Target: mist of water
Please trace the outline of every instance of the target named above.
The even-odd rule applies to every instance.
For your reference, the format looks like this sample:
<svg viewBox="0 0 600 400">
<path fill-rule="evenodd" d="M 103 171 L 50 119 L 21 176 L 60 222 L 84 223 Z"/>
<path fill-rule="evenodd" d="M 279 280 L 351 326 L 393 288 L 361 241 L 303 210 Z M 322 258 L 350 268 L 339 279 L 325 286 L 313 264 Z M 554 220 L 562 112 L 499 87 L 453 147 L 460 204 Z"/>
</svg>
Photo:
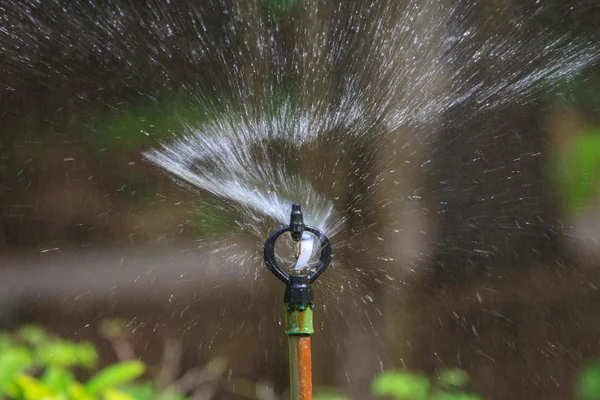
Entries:
<svg viewBox="0 0 600 400">
<path fill-rule="evenodd" d="M 403 130 L 428 131 L 447 110 L 466 102 L 475 104 L 473 114 L 509 103 L 522 104 L 572 77 L 598 59 L 598 44 L 551 31 L 551 27 L 539 24 L 545 11 L 543 4 L 509 18 L 509 9 L 496 8 L 485 25 L 469 25 L 469 13 L 480 6 L 475 2 L 465 8 L 438 1 L 412 1 L 401 4 L 394 2 L 370 2 L 349 5 L 332 2 L 307 2 L 293 9 L 283 19 L 261 13 L 260 3 L 237 3 L 227 10 L 233 15 L 228 42 L 243 41 L 233 65 L 225 65 L 233 91 L 225 110 L 208 123 L 191 125 L 174 140 L 146 154 L 150 160 L 177 178 L 227 201 L 244 224 L 240 225 L 260 238 L 266 237 L 273 224 L 263 224 L 267 216 L 281 224 L 287 224 L 290 204 L 295 201 L 303 205 L 308 223 L 326 231 L 339 248 L 345 241 L 337 236 L 342 230 L 345 213 L 353 210 L 336 209 L 329 193 L 317 191 L 310 182 L 323 177 L 302 175 L 291 164 L 321 162 L 310 152 L 320 141 L 332 136 L 341 149 L 362 141 L 372 142 L 375 153 L 384 154 L 384 135 L 395 139 Z M 272 143 L 284 143 L 281 154 L 272 154 Z M 329 153 L 330 162 L 337 164 L 340 154 Z M 410 137 L 402 136 L 402 140 L 428 140 L 421 136 Z M 500 29 L 492 17 L 508 25 Z"/>
<path fill-rule="evenodd" d="M 403 131 L 427 132 L 448 109 L 464 103 L 474 104 L 473 113 L 507 104 L 522 103 L 568 79 L 599 58 L 598 44 L 557 29 L 544 21 L 553 9 L 541 2 L 522 7 L 473 1 L 466 4 L 436 0 L 342 2 L 326 1 L 287 2 L 249 0 L 208 2 L 201 7 L 191 3 L 151 2 L 136 6 L 127 1 L 96 2 L 92 0 L 72 2 L 5 1 L 0 7 L 0 48 L 4 58 L 2 86 L 10 91 L 17 74 L 24 83 L 41 77 L 49 88 L 77 91 L 82 82 L 96 81 L 97 92 L 121 93 L 122 100 L 139 96 L 154 98 L 165 92 L 186 93 L 198 104 L 214 110 L 207 121 L 184 121 L 185 128 L 157 148 L 148 150 L 145 157 L 191 189 L 206 192 L 223 201 L 228 212 L 235 214 L 238 228 L 262 239 L 277 224 L 287 224 L 291 202 L 302 203 L 308 223 L 325 230 L 335 244 L 346 243 L 339 235 L 353 203 L 352 199 L 341 210 L 329 192 L 315 189 L 315 182 L 323 178 L 297 166 L 323 163 L 313 152 L 318 142 L 329 140 L 342 150 L 360 142 L 370 142 L 376 155 L 390 140 L 427 141 L 423 134 L 401 135 Z M 76 67 L 92 59 L 98 71 L 87 73 Z M 328 163 L 337 165 L 341 152 L 329 152 Z M 101 95 L 90 92 L 77 93 L 84 101 Z M 474 15 L 487 7 L 488 15 L 475 23 Z M 121 68 L 121 74 L 108 74 Z M 272 150 L 275 142 L 280 152 Z"/>
</svg>

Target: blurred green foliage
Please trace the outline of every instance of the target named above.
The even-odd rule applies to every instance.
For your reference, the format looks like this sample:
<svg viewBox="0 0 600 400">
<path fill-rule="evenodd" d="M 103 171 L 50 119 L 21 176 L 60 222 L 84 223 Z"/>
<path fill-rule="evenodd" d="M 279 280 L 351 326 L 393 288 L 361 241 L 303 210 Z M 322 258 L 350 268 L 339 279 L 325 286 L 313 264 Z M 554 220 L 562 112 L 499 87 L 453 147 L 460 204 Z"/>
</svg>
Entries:
<svg viewBox="0 0 600 400">
<path fill-rule="evenodd" d="M 558 154 L 550 170 L 552 180 L 560 190 L 564 208 L 567 213 L 575 213 L 583 207 L 587 206 L 598 196 L 600 187 L 600 120 L 598 112 L 600 105 L 600 70 L 595 67 L 581 72 L 575 79 L 565 79 L 547 93 L 546 104 L 550 106 L 550 110 L 571 110 L 577 118 L 589 127 L 583 131 L 565 132 L 560 132 L 561 135 L 569 137 L 567 144 L 558 149 Z M 562 118 L 574 118 L 568 115 Z"/>
<path fill-rule="evenodd" d="M 569 212 L 574 211 L 588 204 L 591 200 L 597 196 L 600 188 L 600 127 L 593 128 L 579 134 L 570 145 L 562 150 L 559 156 L 559 167 L 557 173 L 557 177 L 563 193 L 563 200 L 565 208 Z"/>
<path fill-rule="evenodd" d="M 437 376 L 433 378 L 428 377 L 421 373 L 410 372 L 402 370 L 389 370 L 384 372 L 372 382 L 371 391 L 374 395 L 384 398 L 390 398 L 396 400 L 483 400 L 480 396 L 466 391 L 465 387 L 470 381 L 469 375 L 463 370 L 459 369 L 447 369 L 438 372 Z M 313 399 L 317 400 L 348 400 L 347 396 L 329 390 L 320 393 Z"/>
<path fill-rule="evenodd" d="M 145 373 L 146 366 L 140 361 L 124 361 L 110 365 L 98 371 L 88 381 L 82 381 L 76 378 L 82 373 L 91 373 L 98 363 L 98 355 L 94 346 L 89 342 L 78 343 L 58 338 L 46 332 L 38 326 L 25 326 L 12 333 L 1 333 L 0 338 L 0 396 L 7 399 L 22 400 L 37 400 L 41 399 L 56 400 L 148 400 L 152 399 L 173 400 L 186 399 L 177 393 L 160 394 L 151 382 L 134 383 Z"/>
<path fill-rule="evenodd" d="M 83 118 L 80 140 L 92 165 L 101 170 L 98 174 L 109 187 L 104 188 L 125 202 L 144 201 L 155 198 L 156 193 L 163 191 L 162 180 L 150 179 L 149 168 L 135 165 L 143 151 L 152 147 L 161 141 L 167 141 L 171 138 L 182 133 L 187 125 L 196 126 L 209 119 L 210 107 L 207 103 L 198 103 L 187 97 L 181 96 L 173 96 L 165 99 L 136 103 L 111 112 L 99 114 L 91 114 Z"/>
<path fill-rule="evenodd" d="M 385 372 L 373 381 L 372 388 L 373 393 L 379 396 L 389 396 L 395 399 L 403 399 L 424 400 L 429 398 L 429 393 L 431 384 L 428 378 L 421 374 L 395 370 L 391 370 Z"/>
<path fill-rule="evenodd" d="M 187 400 L 186 396 L 171 388 L 160 391 L 152 380 L 140 380 L 147 368 L 142 362 L 135 360 L 118 362 L 99 370 L 86 381 L 78 377 L 84 374 L 92 374 L 98 363 L 98 355 L 94 346 L 88 342 L 77 343 L 59 338 L 46 332 L 40 327 L 27 325 L 11 333 L 0 333 L 0 398 L 14 400 Z M 481 396 L 469 392 L 466 388 L 470 381 L 468 373 L 460 368 L 440 370 L 433 376 L 402 370 L 387 370 L 372 381 L 371 392 L 378 397 L 400 400 L 482 400 Z M 577 400 L 600 400 L 600 362 L 594 362 L 582 369 L 576 377 L 575 392 Z M 348 400 L 349 398 L 337 388 L 323 388 L 314 396 L 314 400 Z M 123 327 L 116 322 L 110 321 L 102 325 L 104 335 L 120 337 L 123 333 Z M 254 384 L 248 381 L 248 393 L 257 393 Z"/>
<path fill-rule="evenodd" d="M 482 399 L 480 396 L 466 392 L 464 388 L 469 382 L 469 377 L 467 373 L 460 369 L 448 369 L 440 371 L 435 379 L 431 379 L 422 374 L 396 370 L 387 371 L 374 380 L 372 387 L 372 391 L 375 395 L 382 396 L 388 396 L 394 399 L 401 400 L 478 400 Z"/>
<path fill-rule="evenodd" d="M 313 396 L 313 400 L 348 400 L 348 398 L 345 394 L 341 393 L 337 390 L 329 388 L 325 389 L 321 388 L 319 392 Z"/>
<path fill-rule="evenodd" d="M 439 371 L 435 377 L 431 378 L 421 373 L 410 372 L 402 370 L 389 370 L 384 372 L 372 382 L 372 393 L 379 397 L 397 400 L 483 400 L 481 396 L 469 392 L 464 389 L 470 383 L 470 378 L 467 372 L 461 369 L 447 369 Z M 575 387 L 575 399 L 580 400 L 600 400 L 600 361 L 596 361 L 583 368 L 576 376 Z M 328 388 L 320 391 L 313 400 L 350 400 L 347 396 L 333 389 Z"/>
<path fill-rule="evenodd" d="M 579 400 L 600 400 L 600 362 L 594 362 L 583 369 L 578 375 L 576 383 L 576 398 Z"/>
<path fill-rule="evenodd" d="M 82 136 L 84 145 L 96 152 L 100 151 L 115 152 L 131 151 L 138 152 L 147 146 L 161 139 L 167 139 L 176 134 L 180 133 L 185 124 L 195 125 L 204 122 L 209 116 L 210 108 L 207 103 L 198 103 L 189 98 L 182 96 L 173 96 L 162 100 L 143 102 L 120 108 L 119 110 L 100 115 L 91 115 L 84 119 L 86 127 Z"/>
<path fill-rule="evenodd" d="M 267 2 L 268 10 L 272 18 L 276 20 L 286 17 L 294 8 L 306 0 L 268 0 Z"/>
</svg>

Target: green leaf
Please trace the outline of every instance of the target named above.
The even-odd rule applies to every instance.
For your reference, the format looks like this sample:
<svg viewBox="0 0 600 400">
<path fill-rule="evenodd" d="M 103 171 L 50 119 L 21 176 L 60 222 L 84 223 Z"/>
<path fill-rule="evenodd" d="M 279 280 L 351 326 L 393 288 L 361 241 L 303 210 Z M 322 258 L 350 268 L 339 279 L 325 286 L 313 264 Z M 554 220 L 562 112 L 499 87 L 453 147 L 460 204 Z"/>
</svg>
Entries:
<svg viewBox="0 0 600 400">
<path fill-rule="evenodd" d="M 90 394 L 99 394 L 108 389 L 133 381 L 142 375 L 145 371 L 145 367 L 143 363 L 138 361 L 130 361 L 112 365 L 105 368 L 87 382 L 86 389 Z"/>
<path fill-rule="evenodd" d="M 39 345 L 49 340 L 49 337 L 42 327 L 34 325 L 24 325 L 18 330 L 17 335 L 21 340 L 29 344 L 34 345 Z"/>
<path fill-rule="evenodd" d="M 430 385 L 429 380 L 423 374 L 410 373 L 403 371 L 391 370 L 383 373 L 373 381 L 372 388 L 373 394 L 380 396 L 390 396 L 398 400 L 427 400 Z"/>
<path fill-rule="evenodd" d="M 61 368 L 70 367 L 78 365 L 77 350 L 77 345 L 71 342 L 55 340 L 38 347 L 37 350 L 36 359 L 44 365 Z"/>
<path fill-rule="evenodd" d="M 583 369 L 579 374 L 577 378 L 576 389 L 577 395 L 577 399 L 582 400 L 596 400 L 600 399 L 600 362 L 596 362 Z"/>
<path fill-rule="evenodd" d="M 14 342 L 11 336 L 11 335 L 4 333 L 0 333 L 0 354 L 1 354 L 6 350 L 14 346 Z"/>
<path fill-rule="evenodd" d="M 104 393 L 104 400 L 136 400 L 135 398 L 126 393 L 125 392 L 113 389 L 107 389 Z"/>
<path fill-rule="evenodd" d="M 97 397 L 89 394 L 83 385 L 77 382 L 75 382 L 70 385 L 68 392 L 69 394 L 69 400 L 97 400 Z"/>
<path fill-rule="evenodd" d="M 5 350 L 0 356 L 0 394 L 5 394 L 8 386 L 15 381 L 20 374 L 31 365 L 31 356 L 28 350 L 23 347 L 15 347 Z"/>
<path fill-rule="evenodd" d="M 61 393 L 68 394 L 71 386 L 75 381 L 73 374 L 69 371 L 59 368 L 54 367 L 50 367 L 42 374 L 41 381 L 47 386 L 56 392 Z"/>
<path fill-rule="evenodd" d="M 448 369 L 440 371 L 439 374 L 438 379 L 441 386 L 452 387 L 460 388 L 464 386 L 468 383 L 470 379 L 468 373 L 461 369 L 456 368 L 454 369 Z"/>
<path fill-rule="evenodd" d="M 44 343 L 36 347 L 35 352 L 36 356 L 35 358 L 39 365 L 59 368 L 76 367 L 91 368 L 95 366 L 97 362 L 98 356 L 94 346 L 90 343 L 76 343 L 65 340 L 55 340 Z"/>
<path fill-rule="evenodd" d="M 26 375 L 20 375 L 16 381 L 17 384 L 21 389 L 25 399 L 35 400 L 33 399 L 59 399 L 64 398 L 57 395 L 58 394 L 49 387 L 40 381 L 30 376 Z"/>
<path fill-rule="evenodd" d="M 98 359 L 98 355 L 96 349 L 92 343 L 84 342 L 76 345 L 76 359 L 78 365 L 86 368 L 90 368 L 94 367 L 97 363 Z"/>
</svg>

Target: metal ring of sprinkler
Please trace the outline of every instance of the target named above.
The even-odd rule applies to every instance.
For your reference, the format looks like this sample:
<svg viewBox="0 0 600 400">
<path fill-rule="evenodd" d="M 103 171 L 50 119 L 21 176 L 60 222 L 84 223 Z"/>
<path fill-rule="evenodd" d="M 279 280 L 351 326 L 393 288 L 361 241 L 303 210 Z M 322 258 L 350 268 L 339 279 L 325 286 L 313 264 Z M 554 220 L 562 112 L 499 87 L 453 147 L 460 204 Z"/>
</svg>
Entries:
<svg viewBox="0 0 600 400">
<path fill-rule="evenodd" d="M 281 268 L 278 264 L 275 255 L 275 244 L 277 240 L 283 233 L 292 231 L 292 225 L 288 226 L 285 226 L 273 232 L 265 242 L 264 251 L 264 260 L 269 270 L 280 280 L 287 285 L 291 282 L 290 275 Z M 316 236 L 321 245 L 321 253 L 320 258 L 313 272 L 307 275 L 305 275 L 310 283 L 312 283 L 323 273 L 330 263 L 331 257 L 331 245 L 329 240 L 325 234 L 317 228 L 310 226 L 305 226 L 304 230 L 309 232 Z"/>
</svg>

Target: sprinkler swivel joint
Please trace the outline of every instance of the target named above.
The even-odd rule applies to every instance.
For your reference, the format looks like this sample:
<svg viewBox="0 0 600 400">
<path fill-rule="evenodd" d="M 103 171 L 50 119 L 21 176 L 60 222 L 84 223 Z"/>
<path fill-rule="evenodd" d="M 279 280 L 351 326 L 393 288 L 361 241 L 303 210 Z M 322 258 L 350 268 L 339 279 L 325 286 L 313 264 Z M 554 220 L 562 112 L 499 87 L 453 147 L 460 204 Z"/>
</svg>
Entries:
<svg viewBox="0 0 600 400">
<path fill-rule="evenodd" d="M 284 303 L 289 304 L 307 304 L 313 302 L 313 297 L 311 285 L 307 275 L 291 275 L 288 282 L 286 286 L 284 297 Z"/>
</svg>

